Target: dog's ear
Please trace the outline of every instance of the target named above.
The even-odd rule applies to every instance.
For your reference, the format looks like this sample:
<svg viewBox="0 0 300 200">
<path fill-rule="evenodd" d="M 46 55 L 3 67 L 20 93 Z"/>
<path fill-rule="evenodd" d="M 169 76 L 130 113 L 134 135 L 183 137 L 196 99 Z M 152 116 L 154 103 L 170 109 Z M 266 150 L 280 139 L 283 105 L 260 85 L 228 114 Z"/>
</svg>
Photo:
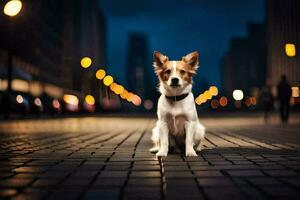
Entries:
<svg viewBox="0 0 300 200">
<path fill-rule="evenodd" d="M 154 60 L 153 65 L 156 71 L 158 68 L 162 68 L 167 61 L 169 60 L 168 57 L 157 51 L 154 51 L 153 58 Z"/>
<path fill-rule="evenodd" d="M 192 52 L 183 57 L 182 56 L 182 61 L 183 61 L 189 65 L 190 67 L 190 73 L 195 74 L 197 69 L 198 69 L 199 59 L 199 55 L 197 51 L 193 51 L 195 52 Z"/>
</svg>

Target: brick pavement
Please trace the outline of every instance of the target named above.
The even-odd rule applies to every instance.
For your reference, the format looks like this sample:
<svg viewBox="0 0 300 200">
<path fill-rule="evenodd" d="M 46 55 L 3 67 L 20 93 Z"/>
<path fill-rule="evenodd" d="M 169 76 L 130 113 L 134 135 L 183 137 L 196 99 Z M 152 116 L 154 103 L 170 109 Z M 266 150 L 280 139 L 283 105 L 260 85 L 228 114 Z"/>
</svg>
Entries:
<svg viewBox="0 0 300 200">
<path fill-rule="evenodd" d="M 126 118 L 71 118 L 56 120 L 41 120 L 13 121 L 8 123 L 0 122 L 0 199 L 50 199 L 141 199 L 299 199 L 300 195 L 300 136 L 300 125 L 285 126 L 277 125 L 264 126 L 245 123 L 241 126 L 219 125 L 216 119 L 216 125 L 208 120 L 206 139 L 203 143 L 203 149 L 196 158 L 186 158 L 178 150 L 166 158 L 158 159 L 147 150 L 151 147 L 150 134 L 155 121 L 151 119 Z"/>
</svg>

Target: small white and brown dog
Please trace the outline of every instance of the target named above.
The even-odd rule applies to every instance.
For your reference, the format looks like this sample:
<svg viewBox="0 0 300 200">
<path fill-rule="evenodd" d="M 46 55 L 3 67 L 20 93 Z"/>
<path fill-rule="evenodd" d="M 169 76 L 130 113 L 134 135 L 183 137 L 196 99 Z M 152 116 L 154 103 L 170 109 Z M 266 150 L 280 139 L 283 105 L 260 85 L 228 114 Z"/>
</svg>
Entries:
<svg viewBox="0 0 300 200">
<path fill-rule="evenodd" d="M 161 95 L 158 101 L 157 113 L 158 119 L 155 126 L 152 131 L 152 139 L 154 143 L 154 147 L 150 149 L 151 152 L 156 153 L 156 156 L 167 156 L 169 150 L 169 146 L 172 147 L 177 143 L 183 147 L 185 143 L 185 156 L 197 156 L 196 151 L 200 149 L 200 141 L 204 138 L 205 130 L 204 126 L 198 121 L 198 117 L 192 92 L 192 78 L 196 73 L 198 66 L 198 52 L 192 52 L 185 56 L 179 61 L 169 61 L 168 57 L 157 51 L 154 51 L 154 62 L 153 64 L 155 72 L 159 80 L 159 91 Z"/>
</svg>

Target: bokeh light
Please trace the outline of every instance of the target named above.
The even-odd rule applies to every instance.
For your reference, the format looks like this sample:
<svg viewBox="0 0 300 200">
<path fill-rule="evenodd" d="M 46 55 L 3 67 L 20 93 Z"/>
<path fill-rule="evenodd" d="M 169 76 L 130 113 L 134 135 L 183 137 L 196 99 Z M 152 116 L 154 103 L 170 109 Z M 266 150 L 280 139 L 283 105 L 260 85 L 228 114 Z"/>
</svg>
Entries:
<svg viewBox="0 0 300 200">
<path fill-rule="evenodd" d="M 85 98 L 85 102 L 90 105 L 94 105 L 95 103 L 95 98 L 91 95 L 86 95 Z"/>
<path fill-rule="evenodd" d="M 215 99 L 214 98 L 211 102 L 211 106 L 213 109 L 217 109 L 219 106 L 219 101 Z"/>
<path fill-rule="evenodd" d="M 113 77 L 109 75 L 107 76 L 103 79 L 104 86 L 105 85 L 106 86 L 110 86 L 113 82 Z"/>
<path fill-rule="evenodd" d="M 124 90 L 120 95 L 121 98 L 123 99 L 127 99 L 128 93 L 128 92 L 125 88 Z"/>
<path fill-rule="evenodd" d="M 220 106 L 224 107 L 227 106 L 228 102 L 227 97 L 223 96 L 219 99 L 219 102 Z"/>
<path fill-rule="evenodd" d="M 124 89 L 125 88 L 121 85 L 117 85 L 115 91 L 116 95 L 117 93 L 118 95 L 123 93 Z"/>
<path fill-rule="evenodd" d="M 9 16 L 11 17 L 15 16 L 21 11 L 22 7 L 22 2 L 19 0 L 10 0 L 10 1 L 6 3 L 3 10 L 4 14 Z"/>
<path fill-rule="evenodd" d="M 79 100 L 77 96 L 69 94 L 65 94 L 64 96 L 63 94 L 63 99 L 65 103 L 73 105 L 77 105 L 79 104 Z"/>
<path fill-rule="evenodd" d="M 117 85 L 117 83 L 113 82 L 110 86 L 111 91 L 115 92 Z"/>
<path fill-rule="evenodd" d="M 132 103 L 136 106 L 140 106 L 142 102 L 140 97 L 137 95 L 133 95 L 132 99 Z"/>
<path fill-rule="evenodd" d="M 53 109 L 54 108 L 58 110 L 60 109 L 60 103 L 58 99 L 54 99 L 52 102 Z"/>
<path fill-rule="evenodd" d="M 153 101 L 149 99 L 148 99 L 146 100 L 145 100 L 143 104 L 145 109 L 147 110 L 151 110 L 153 107 Z"/>
<path fill-rule="evenodd" d="M 24 101 L 24 99 L 22 95 L 17 95 L 16 98 L 17 103 L 22 104 Z"/>
<path fill-rule="evenodd" d="M 285 46 L 285 51 L 287 56 L 290 57 L 294 57 L 296 55 L 296 51 L 295 44 L 287 43 Z"/>
<path fill-rule="evenodd" d="M 296 97 L 295 98 L 299 97 L 299 87 L 293 87 L 291 88 L 292 90 L 292 97 Z"/>
<path fill-rule="evenodd" d="M 217 96 L 218 94 L 218 88 L 215 86 L 211 86 L 209 89 L 210 94 L 213 96 Z"/>
<path fill-rule="evenodd" d="M 41 107 L 42 106 L 42 102 L 41 102 L 40 98 L 35 98 L 34 100 L 34 104 L 37 106 Z"/>
<path fill-rule="evenodd" d="M 208 90 L 204 92 L 204 97 L 207 101 L 208 100 L 212 99 L 212 95 L 211 94 Z"/>
<path fill-rule="evenodd" d="M 243 99 L 244 97 L 243 91 L 238 89 L 237 89 L 233 91 L 232 95 L 234 99 L 234 100 L 238 101 Z"/>
<path fill-rule="evenodd" d="M 133 100 L 134 94 L 130 92 L 129 93 L 128 91 L 127 96 L 126 98 L 128 102 L 132 102 Z"/>
<path fill-rule="evenodd" d="M 101 80 L 105 77 L 106 73 L 105 70 L 101 69 L 97 70 L 96 74 L 96 78 L 100 80 Z"/>
<path fill-rule="evenodd" d="M 81 60 L 81 62 L 80 62 L 82 67 L 85 68 L 87 68 L 91 66 L 92 62 L 91 58 L 87 57 L 83 57 Z"/>
</svg>

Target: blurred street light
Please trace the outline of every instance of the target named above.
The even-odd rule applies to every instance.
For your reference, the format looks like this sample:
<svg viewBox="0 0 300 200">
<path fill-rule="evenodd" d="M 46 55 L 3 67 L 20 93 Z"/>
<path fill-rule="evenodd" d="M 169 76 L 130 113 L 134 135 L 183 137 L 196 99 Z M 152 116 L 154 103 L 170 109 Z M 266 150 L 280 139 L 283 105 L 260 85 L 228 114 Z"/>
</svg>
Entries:
<svg viewBox="0 0 300 200">
<path fill-rule="evenodd" d="M 211 86 L 209 89 L 210 94 L 213 96 L 217 96 L 218 94 L 218 88 L 215 86 Z"/>
<path fill-rule="evenodd" d="M 7 2 L 4 7 L 3 11 L 5 15 L 12 17 L 16 16 L 21 10 L 22 8 L 22 2 L 19 0 L 11 0 Z"/>
<path fill-rule="evenodd" d="M 86 103 L 90 105 L 94 105 L 95 103 L 95 98 L 91 95 L 86 95 L 85 100 Z"/>
<path fill-rule="evenodd" d="M 116 95 L 117 93 L 118 95 L 123 93 L 124 89 L 125 88 L 121 85 L 117 85 L 115 91 Z"/>
<path fill-rule="evenodd" d="M 296 54 L 296 49 L 295 44 L 287 43 L 285 46 L 285 51 L 287 56 L 290 57 L 294 57 Z"/>
<path fill-rule="evenodd" d="M 110 86 L 113 82 L 113 77 L 109 75 L 107 76 L 103 79 L 104 86 L 105 85 L 106 86 Z"/>
<path fill-rule="evenodd" d="M 101 80 L 105 77 L 106 73 L 105 70 L 101 69 L 97 70 L 96 74 L 96 78 L 100 80 Z"/>
<path fill-rule="evenodd" d="M 63 97 L 63 99 L 65 102 L 65 103 L 73 105 L 76 105 L 76 107 L 79 103 L 79 101 L 77 97 L 77 96 L 69 94 L 65 94 Z"/>
<path fill-rule="evenodd" d="M 4 112 L 4 117 L 9 119 L 11 107 L 11 102 L 10 98 L 12 89 L 12 80 L 13 62 L 14 46 L 15 41 L 14 34 L 14 21 L 10 19 L 10 29 L 9 38 L 7 38 L 9 42 L 8 56 L 7 63 L 7 80 L 8 84 L 7 85 L 7 90 L 5 96 L 6 101 L 6 105 L 7 105 Z M 5 5 L 3 10 L 4 14 L 12 18 L 13 17 L 15 16 L 21 11 L 22 7 L 22 2 L 19 0 L 9 0 Z"/>
<path fill-rule="evenodd" d="M 238 101 L 243 99 L 244 97 L 243 91 L 238 89 L 234 90 L 232 94 L 234 99 L 234 100 Z"/>
<path fill-rule="evenodd" d="M 211 94 L 208 90 L 204 92 L 204 96 L 206 100 L 208 100 L 212 99 L 212 95 Z"/>
<path fill-rule="evenodd" d="M 124 90 L 120 95 L 121 98 L 123 99 L 127 99 L 128 93 L 128 92 L 125 88 Z"/>
<path fill-rule="evenodd" d="M 23 96 L 21 95 L 17 95 L 16 99 L 17 103 L 22 104 L 24 101 Z"/>
<path fill-rule="evenodd" d="M 83 57 L 80 62 L 82 67 L 85 68 L 89 68 L 91 66 L 92 62 L 91 58 L 87 57 Z"/>
<path fill-rule="evenodd" d="M 117 83 L 113 82 L 110 86 L 111 91 L 115 92 L 117 85 Z"/>
</svg>

